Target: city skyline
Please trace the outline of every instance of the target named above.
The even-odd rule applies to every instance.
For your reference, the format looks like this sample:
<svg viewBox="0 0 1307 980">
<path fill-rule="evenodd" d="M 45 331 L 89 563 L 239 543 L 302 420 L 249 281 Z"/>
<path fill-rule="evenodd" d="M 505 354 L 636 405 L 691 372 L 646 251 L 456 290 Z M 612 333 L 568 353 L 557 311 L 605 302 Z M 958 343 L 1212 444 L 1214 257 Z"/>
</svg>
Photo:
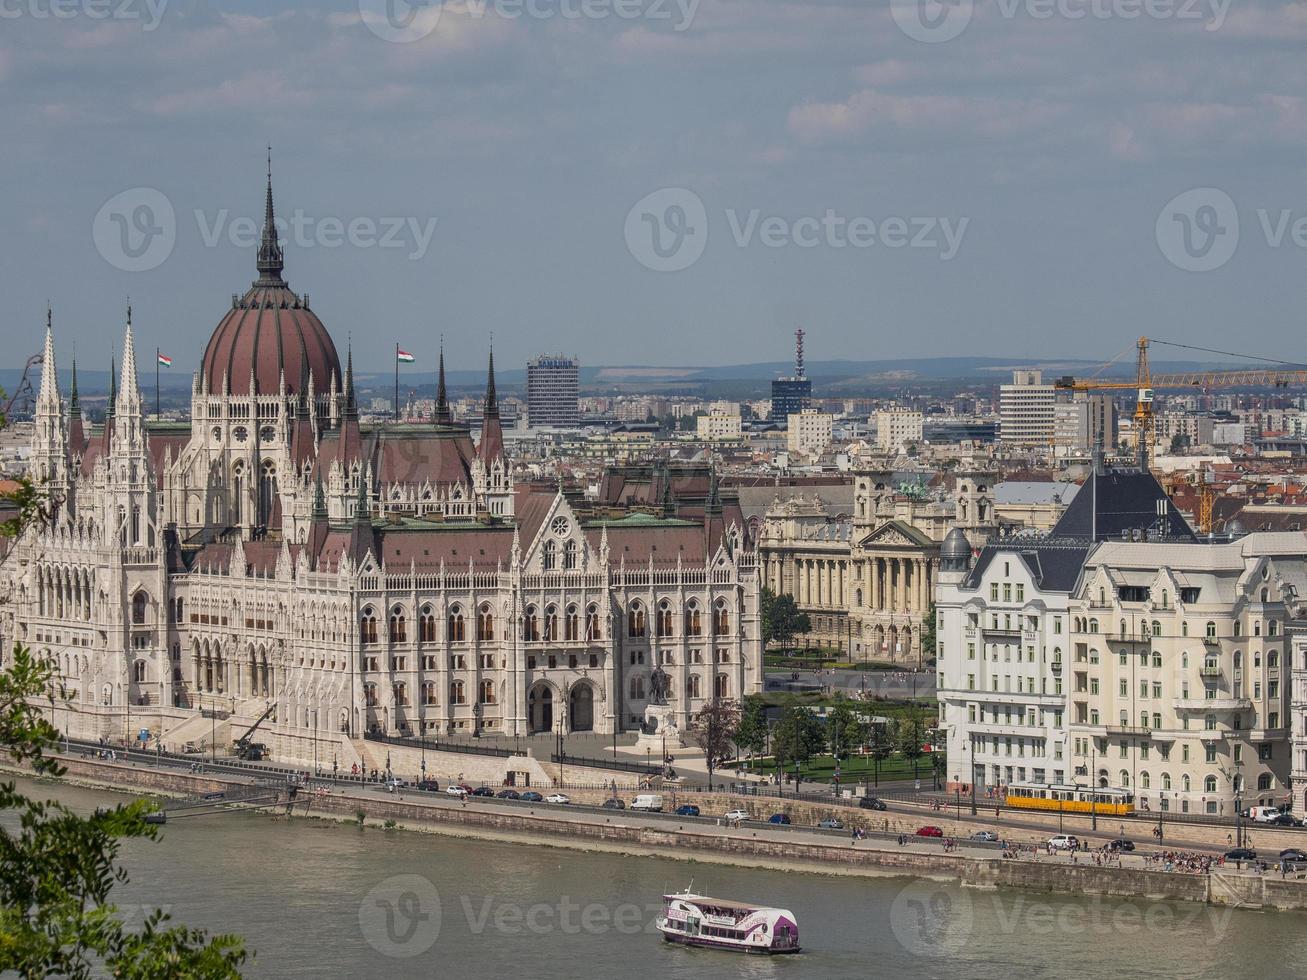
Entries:
<svg viewBox="0 0 1307 980">
<path fill-rule="evenodd" d="M 690 363 L 734 363 L 741 348 L 783 362 L 795 326 L 811 331 L 814 353 L 864 358 L 1005 352 L 1106 359 L 1146 332 L 1213 346 L 1237 322 L 1247 352 L 1292 359 L 1301 252 L 1295 148 L 1305 139 L 1299 65 L 1281 45 L 1303 31 L 1287 4 L 1204 5 L 1208 19 L 1034 17 L 1024 4 L 958 4 L 970 17 L 957 38 L 917 40 L 895 19 L 896 5 L 762 3 L 744 13 L 724 2 L 661 6 L 669 18 L 506 16 L 501 4 L 443 5 L 424 37 L 390 44 L 367 4 L 339 2 L 320 12 L 245 3 L 165 5 L 156 23 L 144 3 L 123 8 L 136 19 L 8 17 L 0 67 L 12 97 L 0 111 L 14 139 L 3 216 L 16 233 L 2 251 L 16 320 L 36 326 L 51 300 L 60 334 L 94 361 L 131 294 L 143 345 L 158 340 L 179 363 L 195 363 L 210 325 L 246 276 L 246 236 L 258 233 L 264 146 L 271 142 L 289 278 L 336 332 L 412 344 L 444 334 L 473 349 L 494 332 L 503 364 L 520 364 L 543 348 L 577 350 L 585 363 L 645 364 L 682 349 Z M 114 235 L 136 236 L 140 227 L 173 227 L 173 243 L 157 266 L 115 253 Z M 358 348 L 360 370 L 384 371 L 388 346 Z M 706 222 L 702 253 L 676 222 L 700 217 Z"/>
</svg>

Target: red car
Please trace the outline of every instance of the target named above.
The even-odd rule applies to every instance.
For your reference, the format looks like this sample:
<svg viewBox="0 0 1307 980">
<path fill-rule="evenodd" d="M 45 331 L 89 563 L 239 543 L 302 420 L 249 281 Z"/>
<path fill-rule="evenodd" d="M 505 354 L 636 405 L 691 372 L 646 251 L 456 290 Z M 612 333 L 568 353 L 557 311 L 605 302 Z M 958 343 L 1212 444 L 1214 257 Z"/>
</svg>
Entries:
<svg viewBox="0 0 1307 980">
<path fill-rule="evenodd" d="M 939 838 L 944 836 L 942 829 L 936 826 L 927 825 L 919 828 L 916 832 L 916 836 Z"/>
</svg>

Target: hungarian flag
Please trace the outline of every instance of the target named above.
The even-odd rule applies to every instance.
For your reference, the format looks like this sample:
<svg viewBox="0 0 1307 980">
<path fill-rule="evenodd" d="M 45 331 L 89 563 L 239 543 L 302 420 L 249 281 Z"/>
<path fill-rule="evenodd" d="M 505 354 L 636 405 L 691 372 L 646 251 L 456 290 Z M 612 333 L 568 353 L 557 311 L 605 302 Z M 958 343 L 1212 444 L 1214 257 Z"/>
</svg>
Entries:
<svg viewBox="0 0 1307 980">
<path fill-rule="evenodd" d="M 159 352 L 157 355 L 159 365 L 166 367 L 171 367 L 173 359 Z"/>
<path fill-rule="evenodd" d="M 415 359 L 414 355 L 397 347 L 397 360 L 404 363 L 413 363 Z"/>
</svg>

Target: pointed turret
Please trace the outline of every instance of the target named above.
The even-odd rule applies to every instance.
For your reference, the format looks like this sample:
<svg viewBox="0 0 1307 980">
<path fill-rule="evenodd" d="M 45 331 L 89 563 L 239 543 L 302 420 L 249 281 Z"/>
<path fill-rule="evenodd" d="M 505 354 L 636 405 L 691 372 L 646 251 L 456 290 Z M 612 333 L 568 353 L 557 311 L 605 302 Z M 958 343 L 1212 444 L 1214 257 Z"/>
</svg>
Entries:
<svg viewBox="0 0 1307 980">
<path fill-rule="evenodd" d="M 503 436 L 497 401 L 493 355 L 493 346 L 489 355 L 488 377 L 480 442 L 478 448 L 479 457 L 488 467 L 493 460 L 503 457 Z"/>
<path fill-rule="evenodd" d="M 120 418 L 128 414 L 139 414 L 141 407 L 141 394 L 138 381 L 132 326 L 132 312 L 130 304 L 127 309 L 127 318 L 124 342 L 124 355 L 122 364 L 120 384 L 116 395 L 115 414 Z"/>
<path fill-rule="evenodd" d="M 57 370 L 52 325 L 52 310 L 47 306 L 47 327 L 43 353 L 41 382 L 36 405 L 36 411 L 48 410 L 58 413 L 61 409 L 61 399 L 57 378 Z"/>
<path fill-rule="evenodd" d="M 78 385 L 76 361 L 74 356 L 71 366 L 71 385 L 68 436 L 68 442 L 70 454 L 80 458 L 84 453 L 86 445 L 86 436 L 80 404 Z"/>
<path fill-rule="evenodd" d="M 283 252 L 278 239 L 275 223 L 271 174 L 271 150 L 269 146 L 265 210 L 265 220 L 257 256 L 257 266 L 259 277 L 256 284 L 267 286 L 283 285 Z"/>
<path fill-rule="evenodd" d="M 58 502 L 64 495 L 68 453 L 61 399 L 57 378 L 57 368 L 53 338 L 51 309 L 47 306 L 47 327 L 43 352 L 40 390 L 36 401 L 32 442 L 32 472 L 38 480 L 47 483 L 54 499 Z"/>
<path fill-rule="evenodd" d="M 433 414 L 433 420 L 436 424 L 445 425 L 451 424 L 453 419 L 448 402 L 446 386 L 442 339 L 439 356 L 437 393 L 436 402 Z"/>
<path fill-rule="evenodd" d="M 329 530 L 328 514 L 321 474 L 320 470 L 315 476 L 314 498 L 308 536 L 306 544 L 312 566 L 316 569 L 322 549 L 325 544 Z"/>
</svg>

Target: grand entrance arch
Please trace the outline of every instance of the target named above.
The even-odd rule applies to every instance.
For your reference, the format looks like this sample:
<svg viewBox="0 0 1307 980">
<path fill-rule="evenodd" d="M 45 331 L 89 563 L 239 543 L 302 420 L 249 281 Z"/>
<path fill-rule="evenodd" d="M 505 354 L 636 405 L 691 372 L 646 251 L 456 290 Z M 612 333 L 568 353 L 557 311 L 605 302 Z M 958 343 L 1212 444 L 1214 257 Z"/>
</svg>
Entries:
<svg viewBox="0 0 1307 980">
<path fill-rule="evenodd" d="M 569 695 L 569 705 L 568 716 L 570 720 L 570 731 L 575 732 L 589 732 L 594 730 L 594 689 L 589 683 L 581 683 L 573 686 Z"/>
<path fill-rule="evenodd" d="M 548 684 L 542 682 L 535 685 L 530 691 L 528 701 L 528 717 L 531 734 L 546 732 L 552 731 L 554 719 L 553 691 Z"/>
</svg>

